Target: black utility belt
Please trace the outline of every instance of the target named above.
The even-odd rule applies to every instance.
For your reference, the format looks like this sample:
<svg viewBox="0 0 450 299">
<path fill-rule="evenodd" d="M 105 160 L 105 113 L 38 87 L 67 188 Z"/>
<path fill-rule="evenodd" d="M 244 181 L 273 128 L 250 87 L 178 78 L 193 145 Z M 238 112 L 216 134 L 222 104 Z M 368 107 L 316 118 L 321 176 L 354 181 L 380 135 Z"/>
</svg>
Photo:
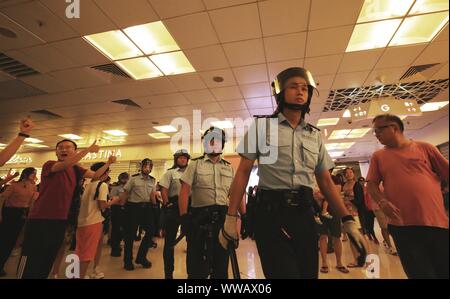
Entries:
<svg viewBox="0 0 450 299">
<path fill-rule="evenodd" d="M 257 191 L 256 202 L 259 203 L 266 203 L 281 204 L 285 206 L 291 207 L 300 206 L 311 205 L 313 198 L 313 192 L 312 188 L 302 186 L 302 187 L 296 190 L 268 190 L 260 189 Z"/>
</svg>

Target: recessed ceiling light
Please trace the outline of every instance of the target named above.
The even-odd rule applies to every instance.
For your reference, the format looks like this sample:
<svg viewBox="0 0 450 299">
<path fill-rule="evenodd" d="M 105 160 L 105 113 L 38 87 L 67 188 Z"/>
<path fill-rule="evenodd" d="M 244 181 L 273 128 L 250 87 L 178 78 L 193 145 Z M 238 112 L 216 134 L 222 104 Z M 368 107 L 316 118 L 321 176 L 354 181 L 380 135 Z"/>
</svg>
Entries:
<svg viewBox="0 0 450 299">
<path fill-rule="evenodd" d="M 420 109 L 422 112 L 426 112 L 435 111 L 440 109 L 444 107 L 450 103 L 447 101 L 443 101 L 441 102 L 432 102 L 426 103 L 420 107 Z"/>
<path fill-rule="evenodd" d="M 170 125 L 164 125 L 162 126 L 158 126 L 152 127 L 155 129 L 163 133 L 177 132 L 177 128 L 174 127 Z"/>
<path fill-rule="evenodd" d="M 328 138 L 329 139 L 342 139 L 346 138 L 346 136 L 350 133 L 351 129 L 345 129 L 343 130 L 334 130 Z"/>
<path fill-rule="evenodd" d="M 214 82 L 220 83 L 224 81 L 224 78 L 220 76 L 214 76 L 213 79 Z"/>
<path fill-rule="evenodd" d="M 120 130 L 104 130 L 103 132 L 113 136 L 127 136 L 128 134 Z"/>
<path fill-rule="evenodd" d="M 25 146 L 37 148 L 48 148 L 48 146 L 47 145 L 32 143 L 28 144 L 25 144 Z"/>
<path fill-rule="evenodd" d="M 84 38 L 101 52 L 108 57 L 113 60 L 123 59 L 135 57 L 144 55 L 131 41 L 122 31 L 118 30 L 111 31 L 84 36 Z"/>
<path fill-rule="evenodd" d="M 31 138 L 31 137 L 29 138 L 25 138 L 25 142 L 36 143 L 41 143 L 44 141 L 35 138 Z"/>
<path fill-rule="evenodd" d="M 182 51 L 177 51 L 179 52 L 174 52 L 155 55 L 149 57 L 156 66 L 166 75 L 171 75 L 195 72 L 195 70 L 185 55 Z"/>
<path fill-rule="evenodd" d="M 350 118 L 351 117 L 351 113 L 349 109 L 346 109 L 343 114 L 342 117 L 345 118 Z"/>
<path fill-rule="evenodd" d="M 431 14 L 415 16 L 405 18 L 405 19 L 398 30 L 395 34 L 389 46 L 394 46 L 405 45 L 429 42 L 435 37 L 448 22 L 449 16 L 447 11 L 445 12 L 435 13 Z"/>
<path fill-rule="evenodd" d="M 136 80 L 153 78 L 163 76 L 160 70 L 146 57 L 142 57 L 138 58 L 135 58 L 117 61 L 115 62 L 132 77 Z"/>
<path fill-rule="evenodd" d="M 326 126 L 335 125 L 339 122 L 339 118 L 327 118 L 323 119 L 319 119 L 317 125 L 318 126 Z"/>
<path fill-rule="evenodd" d="M 330 157 L 334 158 L 342 156 L 344 153 L 344 151 L 336 151 L 334 152 L 329 152 Z"/>
<path fill-rule="evenodd" d="M 351 147 L 356 143 L 354 142 L 345 142 L 343 143 L 331 143 L 325 144 L 325 146 L 328 151 L 332 150 L 336 150 L 347 149 Z"/>
<path fill-rule="evenodd" d="M 414 1 L 415 0 L 402 0 L 398 1 L 386 0 L 366 0 L 360 12 L 357 22 L 358 23 L 383 20 L 393 18 L 405 16 Z"/>
<path fill-rule="evenodd" d="M 416 0 L 415 4 L 414 5 L 408 15 L 425 13 L 447 10 L 449 9 L 449 1 L 447 0 Z"/>
<path fill-rule="evenodd" d="M 357 24 L 354 28 L 353 32 L 346 50 L 346 52 L 350 52 L 357 51 L 373 49 L 386 47 L 389 42 L 399 26 L 401 22 L 401 19 L 394 19 L 390 20 L 387 20 L 369 23 Z"/>
<path fill-rule="evenodd" d="M 166 134 L 162 133 L 149 133 L 148 135 L 153 138 L 156 139 L 165 139 L 170 138 L 170 136 Z"/>
<path fill-rule="evenodd" d="M 338 130 L 334 130 L 328 139 L 336 139 L 355 138 L 361 138 L 371 130 L 370 128 L 361 128 L 357 129 L 350 129 Z"/>
<path fill-rule="evenodd" d="M 174 51 L 181 49 L 179 47 L 167 29 L 161 21 L 156 22 L 134 26 L 124 29 L 124 31 L 129 38 L 146 54 L 155 54 Z"/>
<path fill-rule="evenodd" d="M 58 135 L 58 136 L 68 139 L 74 140 L 78 140 L 82 139 L 82 137 L 74 134 L 60 134 L 62 135 Z"/>
<path fill-rule="evenodd" d="M 103 139 L 114 142 L 124 142 L 127 140 L 122 136 L 105 136 L 101 138 Z"/>
</svg>

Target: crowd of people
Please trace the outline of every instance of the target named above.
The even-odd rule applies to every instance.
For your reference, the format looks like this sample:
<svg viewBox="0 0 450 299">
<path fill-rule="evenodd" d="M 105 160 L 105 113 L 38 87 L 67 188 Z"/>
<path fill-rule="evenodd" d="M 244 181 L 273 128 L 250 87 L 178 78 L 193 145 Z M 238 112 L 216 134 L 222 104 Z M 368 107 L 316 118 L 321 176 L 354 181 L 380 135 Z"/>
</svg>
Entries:
<svg viewBox="0 0 450 299">
<path fill-rule="evenodd" d="M 380 227 L 384 245 L 389 254 L 398 255 L 408 278 L 449 278 L 448 197 L 448 160 L 431 144 L 405 138 L 403 121 L 396 115 L 385 114 L 376 116 L 372 123 L 374 135 L 384 147 L 372 154 L 367 178 L 356 178 L 353 168 L 347 168 L 341 173 L 333 175 L 334 164 L 325 147 L 319 129 L 305 121 L 316 85 L 311 73 L 306 69 L 294 67 L 281 72 L 271 84 L 277 105 L 273 115 L 256 118 L 238 146 L 239 164 L 236 170 L 222 156 L 227 137 L 224 130 L 212 126 L 202 135 L 203 155 L 192 159 L 186 149 L 174 153 L 173 165 L 158 182 L 152 175 L 153 161 L 148 158 L 143 159 L 137 174 L 120 173 L 117 183 L 110 184 L 109 169 L 118 160 L 112 155 L 104 162 L 94 163 L 88 170 L 78 164 L 87 154 L 100 151 L 96 141 L 81 151 L 73 140 L 60 140 L 55 147 L 57 159 L 44 162 L 38 189 L 36 185 L 36 168 L 25 168 L 16 182 L 17 173 L 10 173 L 1 181 L 1 185 L 9 184 L 0 196 L 0 275 L 6 274 L 2 269 L 15 247 L 22 247 L 17 269 L 17 278 L 45 278 L 58 276 L 62 259 L 70 246 L 80 260 L 79 277 L 101 278 L 106 276 L 100 269 L 104 232 L 110 234 L 111 257 L 123 257 L 123 270 L 134 271 L 136 266 L 151 268 L 149 249 L 155 246 L 154 237 L 164 235 L 164 274 L 167 279 L 174 278 L 174 247 L 185 235 L 187 244 L 186 265 L 188 279 L 228 278 L 229 259 L 239 248 L 239 239 L 249 238 L 255 241 L 265 278 L 318 278 L 320 272 L 326 274 L 331 268 L 326 256 L 331 246 L 336 256 L 336 269 L 345 275 L 351 271 L 347 268 L 364 267 L 369 250 L 368 242 L 379 244 L 374 228 L 375 218 Z M 21 121 L 18 135 L 0 153 L 0 166 L 10 159 L 36 125 L 28 118 Z M 278 144 L 268 146 L 277 153 L 276 158 L 267 163 L 267 152 L 261 152 L 259 146 L 261 140 L 270 144 L 272 131 L 259 128 L 274 123 Z M 258 162 L 259 184 L 245 192 L 254 163 Z M 345 265 L 342 259 L 343 241 L 349 241 L 354 260 Z M 140 240 L 138 251 L 134 256 L 133 244 Z M 94 270 L 88 275 L 91 264 Z M 231 259 L 234 270 L 236 261 Z"/>
</svg>

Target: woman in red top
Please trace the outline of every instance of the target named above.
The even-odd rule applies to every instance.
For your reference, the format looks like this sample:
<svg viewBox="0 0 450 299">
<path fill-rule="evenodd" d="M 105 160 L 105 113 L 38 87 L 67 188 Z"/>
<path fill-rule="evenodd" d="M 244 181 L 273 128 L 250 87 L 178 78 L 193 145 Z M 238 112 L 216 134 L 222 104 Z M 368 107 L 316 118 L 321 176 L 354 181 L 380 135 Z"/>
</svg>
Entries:
<svg viewBox="0 0 450 299">
<path fill-rule="evenodd" d="M 18 181 L 11 184 L 0 196 L 0 208 L 1 212 L 0 219 L 0 276 L 5 276 L 6 274 L 3 268 L 9 257 L 19 235 L 23 228 L 28 212 L 33 200 L 37 198 L 37 191 L 35 183 L 36 179 L 36 169 L 31 167 L 23 170 Z"/>
</svg>

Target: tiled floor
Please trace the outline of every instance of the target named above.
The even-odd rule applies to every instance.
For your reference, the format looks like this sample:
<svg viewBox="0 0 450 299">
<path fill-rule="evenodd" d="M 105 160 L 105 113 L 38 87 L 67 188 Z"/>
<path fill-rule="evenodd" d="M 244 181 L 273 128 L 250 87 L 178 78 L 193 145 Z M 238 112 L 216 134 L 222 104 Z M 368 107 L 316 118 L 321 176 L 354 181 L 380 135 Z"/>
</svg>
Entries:
<svg viewBox="0 0 450 299">
<path fill-rule="evenodd" d="M 117 279 L 147 279 L 154 278 L 159 279 L 164 278 L 164 271 L 162 253 L 164 239 L 157 239 L 158 247 L 149 251 L 148 258 L 153 262 L 153 267 L 149 269 L 144 269 L 137 265 L 135 270 L 130 272 L 123 269 L 122 257 L 111 257 L 109 246 L 104 245 L 101 264 L 102 271 L 106 274 L 106 278 Z M 237 254 L 242 278 L 264 278 L 261 267 L 255 243 L 249 239 L 241 241 Z M 406 278 L 402 268 L 398 257 L 386 253 L 382 246 L 369 241 L 370 253 L 377 254 L 380 259 L 380 278 Z M 365 270 L 360 268 L 349 269 L 351 273 L 343 274 L 335 269 L 335 258 L 334 254 L 329 254 L 328 257 L 330 272 L 326 274 L 320 273 L 319 278 L 324 279 L 331 278 L 336 279 L 355 278 L 362 279 L 366 278 Z M 175 267 L 174 278 L 186 278 L 185 253 L 186 244 L 184 240 L 175 248 Z M 7 278 L 14 278 L 18 258 L 11 257 L 7 263 L 5 269 L 8 274 Z M 347 265 L 352 259 L 348 241 L 344 243 L 343 261 Z M 61 266 L 60 277 L 64 277 L 66 263 Z M 382 240 L 381 235 L 377 231 L 377 237 Z M 136 243 L 135 254 L 137 251 L 137 247 L 138 243 Z M 230 277 L 232 277 L 231 270 L 230 265 Z"/>
</svg>

